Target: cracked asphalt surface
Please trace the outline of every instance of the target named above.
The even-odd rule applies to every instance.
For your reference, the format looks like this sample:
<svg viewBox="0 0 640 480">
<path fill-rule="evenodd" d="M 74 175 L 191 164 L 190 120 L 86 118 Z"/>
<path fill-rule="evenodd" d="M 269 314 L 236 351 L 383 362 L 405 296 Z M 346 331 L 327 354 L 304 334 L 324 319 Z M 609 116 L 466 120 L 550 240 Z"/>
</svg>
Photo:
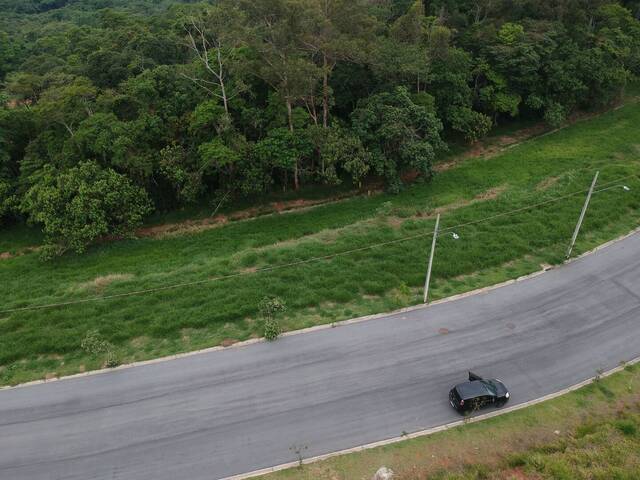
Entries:
<svg viewBox="0 0 640 480">
<path fill-rule="evenodd" d="M 640 234 L 636 234 L 584 258 L 531 279 L 455 301 L 351 325 L 287 337 L 271 344 L 263 343 L 84 377 L 0 391 L 0 480 L 79 479 L 212 480 L 296 460 L 292 446 L 307 447 L 303 454 L 308 457 L 348 448 L 447 423 L 459 418 L 447 403 L 448 389 L 466 378 L 467 369 L 503 380 L 512 392 L 512 405 L 555 392 L 640 355 Z"/>
</svg>

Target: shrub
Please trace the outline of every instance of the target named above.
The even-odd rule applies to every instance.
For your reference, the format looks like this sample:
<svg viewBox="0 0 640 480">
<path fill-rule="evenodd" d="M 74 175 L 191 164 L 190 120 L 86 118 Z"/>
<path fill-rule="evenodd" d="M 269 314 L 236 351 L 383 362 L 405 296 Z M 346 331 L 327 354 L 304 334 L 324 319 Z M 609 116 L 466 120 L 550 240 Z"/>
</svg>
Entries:
<svg viewBox="0 0 640 480">
<path fill-rule="evenodd" d="M 283 300 L 278 297 L 264 297 L 259 306 L 260 312 L 264 319 L 275 319 L 277 314 L 282 313 L 286 311 L 286 306 Z"/>
<path fill-rule="evenodd" d="M 265 321 L 264 328 L 264 336 L 269 341 L 273 341 L 277 339 L 282 332 L 280 325 L 276 317 L 278 314 L 286 311 L 286 306 L 283 300 L 277 297 L 264 297 L 262 301 L 260 302 L 259 307 L 260 312 Z"/>
<path fill-rule="evenodd" d="M 110 351 L 112 347 L 110 343 L 102 338 L 97 330 L 88 331 L 81 343 L 81 348 L 87 353 L 93 355 L 97 355 L 101 353 L 108 352 Z"/>
<path fill-rule="evenodd" d="M 146 192 L 132 183 L 128 178 L 110 169 L 104 169 L 92 162 L 87 162 L 60 173 L 52 168 L 46 169 L 36 184 L 29 189 L 22 202 L 21 209 L 28 214 L 30 222 L 42 224 L 46 239 L 47 247 L 42 255 L 46 258 L 72 250 L 81 253 L 96 240 L 107 235 L 124 236 L 130 235 L 142 222 L 143 217 L 152 209 Z"/>
<path fill-rule="evenodd" d="M 105 363 L 105 367 L 108 368 L 115 368 L 120 365 L 120 362 L 118 357 L 116 353 L 113 349 L 109 349 L 107 353 Z"/>
<path fill-rule="evenodd" d="M 280 325 L 278 321 L 274 319 L 268 319 L 265 321 L 264 334 L 265 338 L 269 341 L 274 341 L 280 336 L 281 332 L 282 334 Z"/>
</svg>

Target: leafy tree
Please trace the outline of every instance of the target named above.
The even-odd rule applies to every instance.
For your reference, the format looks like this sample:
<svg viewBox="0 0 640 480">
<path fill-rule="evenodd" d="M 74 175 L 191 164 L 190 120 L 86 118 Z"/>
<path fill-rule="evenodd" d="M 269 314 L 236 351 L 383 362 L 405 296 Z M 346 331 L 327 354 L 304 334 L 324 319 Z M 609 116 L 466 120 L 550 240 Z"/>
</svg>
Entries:
<svg viewBox="0 0 640 480">
<path fill-rule="evenodd" d="M 160 170 L 162 174 L 170 183 L 175 193 L 180 204 L 184 204 L 195 203 L 198 199 L 204 188 L 203 181 L 203 172 L 196 163 L 192 161 L 188 153 L 181 145 L 174 145 L 165 147 L 160 153 Z"/>
<path fill-rule="evenodd" d="M 259 76 L 273 88 L 284 102 L 287 110 L 287 121 L 290 131 L 294 130 L 293 109 L 296 103 L 305 100 L 312 100 L 315 96 L 315 90 L 321 72 L 314 62 L 302 53 L 301 48 L 302 39 L 310 23 L 317 19 L 307 0 L 264 0 L 260 2 L 247 2 L 246 7 L 256 26 L 256 35 L 253 46 L 256 52 L 258 63 L 255 70 Z M 294 182 L 296 189 L 299 187 L 298 172 L 294 171 Z"/>
<path fill-rule="evenodd" d="M 59 255 L 69 250 L 82 253 L 87 247 L 98 239 L 107 235 L 124 236 L 131 235 L 134 229 L 140 225 L 144 216 L 152 209 L 145 191 L 135 186 L 123 176 L 110 169 L 102 169 L 96 163 L 86 162 L 64 172 L 57 172 L 51 168 L 46 169 L 37 184 L 30 188 L 22 201 L 21 208 L 28 215 L 31 222 L 42 225 L 47 241 L 44 256 Z"/>
<path fill-rule="evenodd" d="M 59 77 L 55 84 L 44 92 L 37 104 L 37 111 L 44 122 L 61 124 L 72 138 L 75 134 L 75 129 L 80 122 L 93 114 L 93 107 L 97 94 L 97 90 L 88 79 L 80 77 L 71 78 Z"/>
<path fill-rule="evenodd" d="M 243 68 L 246 63 L 246 46 L 250 41 L 251 32 L 246 25 L 245 13 L 233 3 L 228 1 L 223 1 L 213 6 L 208 7 L 197 16 L 192 16 L 185 20 L 184 28 L 186 32 L 187 39 L 186 44 L 195 56 L 202 73 L 196 73 L 192 76 L 184 74 L 199 86 L 213 96 L 218 98 L 222 101 L 225 113 L 229 115 L 230 108 L 229 104 L 231 100 L 247 89 L 243 79 Z"/>
<path fill-rule="evenodd" d="M 366 62 L 367 46 L 374 38 L 373 31 L 376 25 L 376 21 L 368 11 L 366 3 L 362 0 L 324 0 L 313 2 L 311 7 L 316 11 L 313 22 L 309 23 L 307 31 L 303 33 L 303 45 L 313 56 L 317 56 L 322 78 L 322 126 L 326 129 L 329 125 L 331 101 L 330 77 L 339 61 L 358 62 Z"/>
<path fill-rule="evenodd" d="M 369 152 L 365 149 L 359 138 L 348 131 L 338 128 L 332 128 L 326 138 L 321 148 L 321 165 L 320 176 L 328 183 L 339 183 L 339 178 L 337 172 L 338 169 L 342 169 L 351 177 L 351 181 L 360 188 L 371 167 L 371 161 Z"/>
<path fill-rule="evenodd" d="M 10 38 L 8 34 L 4 31 L 0 31 L 0 81 L 3 80 L 6 74 L 10 69 L 14 59 L 15 53 L 14 49 L 14 45 L 10 42 Z"/>
<path fill-rule="evenodd" d="M 474 74 L 475 78 L 475 94 L 483 111 L 492 116 L 496 124 L 498 115 L 505 114 L 515 118 L 518 115 L 522 99 L 519 94 L 511 91 L 507 80 L 504 76 L 495 71 L 485 59 L 481 59 L 476 67 Z"/>
<path fill-rule="evenodd" d="M 426 180 L 432 177 L 432 164 L 437 151 L 444 150 L 446 146 L 439 135 L 443 128 L 441 122 L 434 113 L 425 107 L 414 103 L 406 89 L 398 86 L 393 92 L 377 94 L 362 102 L 352 115 L 353 127 L 367 149 L 371 152 L 373 166 L 379 174 L 384 175 L 390 188 L 394 190 L 398 188 L 400 181 L 400 172 L 414 170 L 420 173 Z"/>
<path fill-rule="evenodd" d="M 279 128 L 270 131 L 267 137 L 256 144 L 254 150 L 256 155 L 264 165 L 273 170 L 282 172 L 284 177 L 283 187 L 286 189 L 290 173 L 297 174 L 300 169 L 300 165 L 303 160 L 310 157 L 313 152 L 313 146 L 304 132 L 298 131 L 292 131 L 286 128 Z"/>
</svg>

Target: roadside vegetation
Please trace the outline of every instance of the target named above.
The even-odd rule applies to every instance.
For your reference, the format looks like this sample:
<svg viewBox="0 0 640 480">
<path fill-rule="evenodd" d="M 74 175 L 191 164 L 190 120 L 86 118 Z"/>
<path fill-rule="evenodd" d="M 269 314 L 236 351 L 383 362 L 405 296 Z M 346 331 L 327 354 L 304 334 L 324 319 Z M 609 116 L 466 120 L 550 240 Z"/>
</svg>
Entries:
<svg viewBox="0 0 640 480">
<path fill-rule="evenodd" d="M 530 407 L 477 423 L 466 424 L 447 431 L 332 459 L 260 477 L 265 480 L 370 480 L 378 468 L 385 465 L 396 473 L 394 480 L 578 480 L 612 479 L 629 480 L 637 479 L 640 471 L 640 367 L 636 365 L 561 397 Z"/>
<path fill-rule="evenodd" d="M 561 262 L 594 172 L 601 170 L 600 184 L 616 187 L 594 195 L 576 250 L 577 254 L 638 227 L 640 216 L 640 146 L 636 132 L 640 119 L 640 106 L 630 98 L 627 106 L 516 147 L 489 158 L 467 159 L 440 172 L 430 184 L 415 184 L 396 195 L 384 194 L 354 198 L 302 211 L 272 215 L 190 232 L 106 243 L 89 249 L 83 256 L 68 255 L 43 263 L 34 252 L 0 260 L 0 382 L 10 384 L 90 370 L 108 365 L 107 351 L 96 355 L 81 348 L 89 332 L 98 332 L 100 340 L 109 343 L 109 357 L 123 363 L 216 345 L 227 345 L 265 334 L 265 319 L 259 310 L 261 299 L 278 297 L 288 308 L 278 316 L 278 332 L 333 322 L 365 314 L 377 313 L 419 303 L 435 214 L 443 214 L 442 228 L 457 226 L 439 239 L 435 263 L 432 296 L 436 299 L 503 281 Z M 3 310 L 88 299 L 205 280 L 200 284 L 136 295 L 38 310 L 7 312 Z M 317 261 L 264 271 L 268 269 L 408 237 L 413 239 Z M 558 202 L 485 221 L 487 217 L 578 192 Z M 0 244 L 24 243 L 29 236 L 23 230 L 0 232 Z M 241 274 L 215 282 L 216 277 Z"/>
</svg>

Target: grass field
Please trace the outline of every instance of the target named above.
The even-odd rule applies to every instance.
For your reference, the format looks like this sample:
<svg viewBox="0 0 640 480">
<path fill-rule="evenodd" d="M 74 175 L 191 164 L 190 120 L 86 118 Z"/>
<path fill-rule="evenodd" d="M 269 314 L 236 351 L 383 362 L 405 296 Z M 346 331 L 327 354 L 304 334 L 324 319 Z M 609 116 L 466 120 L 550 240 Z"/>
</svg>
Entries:
<svg viewBox="0 0 640 480">
<path fill-rule="evenodd" d="M 82 256 L 69 255 L 45 264 L 33 253 L 0 261 L 0 310 L 93 298 L 242 273 L 237 277 L 151 293 L 40 310 L 0 314 L 0 383 L 9 384 L 99 368 L 105 363 L 105 354 L 88 354 L 80 346 L 88 331 L 97 330 L 101 338 L 111 343 L 120 363 L 144 359 L 216 345 L 227 344 L 262 335 L 263 323 L 256 312 L 259 301 L 266 295 L 280 295 L 289 307 L 281 323 L 287 331 L 361 315 L 392 310 L 420 302 L 427 255 L 436 212 L 442 214 L 442 228 L 475 222 L 480 223 L 452 229 L 462 238 L 440 237 L 434 269 L 433 298 L 441 298 L 539 270 L 541 265 L 561 262 L 584 199 L 583 193 L 541 207 L 485 221 L 481 219 L 587 189 L 597 168 L 601 186 L 624 176 L 630 192 L 620 186 L 594 195 L 575 253 L 580 253 L 640 225 L 640 151 L 640 105 L 636 103 L 523 144 L 494 157 L 468 160 L 439 174 L 432 183 L 414 185 L 396 196 L 380 195 L 352 199 L 299 212 L 266 216 L 189 234 L 116 242 L 94 248 Z M 414 236 L 418 238 L 332 258 L 264 272 L 259 270 Z M 29 243 L 28 230 L 1 232 L 0 245 L 16 248 Z"/>
<path fill-rule="evenodd" d="M 370 480 L 379 467 L 386 466 L 394 471 L 398 480 L 638 480 L 640 472 L 640 365 L 626 367 L 623 371 L 563 396 L 537 405 L 477 423 L 466 424 L 444 432 L 340 457 L 260 477 L 263 480 Z"/>
</svg>

